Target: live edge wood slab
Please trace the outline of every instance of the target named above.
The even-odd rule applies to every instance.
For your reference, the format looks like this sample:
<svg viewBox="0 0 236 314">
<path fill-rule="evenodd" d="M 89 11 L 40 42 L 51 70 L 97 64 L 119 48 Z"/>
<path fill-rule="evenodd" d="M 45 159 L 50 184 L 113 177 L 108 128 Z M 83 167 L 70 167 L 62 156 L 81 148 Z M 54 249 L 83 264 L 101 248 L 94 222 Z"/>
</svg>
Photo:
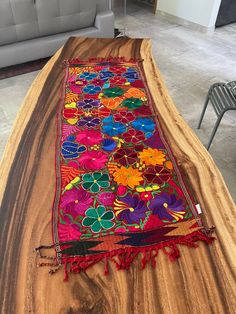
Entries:
<svg viewBox="0 0 236 314">
<path fill-rule="evenodd" d="M 211 157 L 190 128 L 184 121 L 176 109 L 161 78 L 152 56 L 150 39 L 100 39 L 70 38 L 63 48 L 57 52 L 38 75 L 31 87 L 21 108 L 5 152 L 0 169 L 0 303 L 1 313 L 13 314 L 18 313 L 107 313 L 111 314 L 150 313 L 192 313 L 236 313 L 236 253 L 235 244 L 236 208 L 220 173 Z M 55 118 L 64 73 L 61 65 L 63 60 L 78 57 L 83 60 L 92 57 L 110 57 L 120 56 L 144 59 L 142 64 L 147 77 L 149 87 L 157 107 L 162 126 L 176 156 L 180 167 L 187 176 L 194 190 L 195 195 L 204 211 L 203 219 L 208 226 L 215 225 L 217 240 L 210 246 L 200 243 L 198 249 L 180 248 L 182 257 L 175 263 L 167 262 L 167 256 L 160 252 L 157 261 L 156 269 L 149 267 L 142 271 L 134 264 L 129 272 L 115 271 L 112 265 L 109 276 L 104 276 L 104 266 L 100 264 L 79 275 L 71 275 L 69 282 L 64 283 L 62 271 L 50 277 L 47 268 L 37 268 L 36 257 L 33 249 L 39 245 L 52 242 L 51 233 L 51 209 L 55 189 L 54 166 L 56 129 Z"/>
</svg>

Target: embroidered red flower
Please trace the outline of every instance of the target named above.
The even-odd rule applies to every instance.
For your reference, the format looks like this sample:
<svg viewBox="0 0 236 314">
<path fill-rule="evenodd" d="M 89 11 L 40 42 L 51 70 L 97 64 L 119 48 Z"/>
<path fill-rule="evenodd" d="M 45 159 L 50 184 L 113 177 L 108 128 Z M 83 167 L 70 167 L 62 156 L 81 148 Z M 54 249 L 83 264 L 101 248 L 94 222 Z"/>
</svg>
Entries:
<svg viewBox="0 0 236 314">
<path fill-rule="evenodd" d="M 74 108 L 65 108 L 63 111 L 63 115 L 65 119 L 69 119 L 78 118 L 78 116 L 83 114 L 83 110 L 82 109 Z"/>
<path fill-rule="evenodd" d="M 154 167 L 148 167 L 145 171 L 143 175 L 146 180 L 150 183 L 155 183 L 160 185 L 168 181 L 170 177 L 171 174 L 170 171 L 162 166 L 156 166 Z"/>
<path fill-rule="evenodd" d="M 99 97 L 99 93 L 95 94 L 84 94 L 83 97 L 85 99 L 92 99 L 90 98 L 95 99 L 99 99 L 98 95 Z"/>
<path fill-rule="evenodd" d="M 114 115 L 114 119 L 116 122 L 127 123 L 131 122 L 135 120 L 135 117 L 132 112 L 128 111 L 121 111 L 119 112 Z"/>
<path fill-rule="evenodd" d="M 152 200 L 152 194 L 153 193 L 149 192 L 144 191 L 146 192 L 141 192 L 140 195 L 140 199 L 146 201 L 150 200 L 151 198 Z"/>
<path fill-rule="evenodd" d="M 143 132 L 138 130 L 133 129 L 129 129 L 127 132 L 123 133 L 123 138 L 125 141 L 125 142 L 129 143 L 133 143 L 135 144 L 141 142 L 145 140 L 145 136 Z"/>
<path fill-rule="evenodd" d="M 126 148 L 126 149 L 121 148 L 116 151 L 116 152 L 113 156 L 115 161 L 116 161 L 122 165 L 125 166 L 134 164 L 137 160 L 137 153 L 131 149 Z"/>
<path fill-rule="evenodd" d="M 133 110 L 133 113 L 138 116 L 143 117 L 149 117 L 153 116 L 153 114 L 151 110 L 148 106 L 144 105 L 142 105 L 142 106 L 138 108 Z"/>
<path fill-rule="evenodd" d="M 95 65 L 94 67 L 94 71 L 100 72 L 101 71 L 107 67 L 105 66 L 101 66 Z"/>
<path fill-rule="evenodd" d="M 144 85 L 142 81 L 140 80 L 136 80 L 133 82 L 131 82 L 131 86 L 133 87 L 140 88 L 144 88 Z"/>
<path fill-rule="evenodd" d="M 110 80 L 110 82 L 111 86 L 124 85 L 124 84 L 126 81 L 127 80 L 123 77 L 115 76 L 117 77 L 112 77 Z"/>
<path fill-rule="evenodd" d="M 102 87 L 104 84 L 104 80 L 98 79 L 100 78 L 96 78 L 92 80 L 91 83 L 91 84 Z"/>
<path fill-rule="evenodd" d="M 105 107 L 99 107 L 99 108 L 92 111 L 93 116 L 94 115 L 98 115 L 98 117 L 107 117 L 109 116 L 111 111 L 109 111 L 111 110 Z"/>
<path fill-rule="evenodd" d="M 157 215 L 151 214 L 148 218 L 148 219 L 145 224 L 144 229 L 145 230 L 149 230 L 154 229 L 158 227 L 163 226 L 164 224 L 159 218 Z"/>
<path fill-rule="evenodd" d="M 116 66 L 118 67 L 114 66 L 112 67 L 110 67 L 110 71 L 117 75 L 120 75 L 124 73 L 125 71 L 126 73 L 126 67 L 124 67 Z"/>
</svg>

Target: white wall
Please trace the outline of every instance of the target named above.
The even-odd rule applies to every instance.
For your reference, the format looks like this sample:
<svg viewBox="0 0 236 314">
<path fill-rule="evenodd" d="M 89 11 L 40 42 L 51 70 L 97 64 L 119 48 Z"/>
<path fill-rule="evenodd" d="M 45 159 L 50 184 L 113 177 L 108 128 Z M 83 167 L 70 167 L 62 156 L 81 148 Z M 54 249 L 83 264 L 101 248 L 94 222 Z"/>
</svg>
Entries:
<svg viewBox="0 0 236 314">
<path fill-rule="evenodd" d="M 215 26 L 215 23 L 217 16 L 221 0 L 159 0 L 158 9 L 159 10 L 170 14 L 189 21 L 206 27 L 211 27 Z"/>
</svg>

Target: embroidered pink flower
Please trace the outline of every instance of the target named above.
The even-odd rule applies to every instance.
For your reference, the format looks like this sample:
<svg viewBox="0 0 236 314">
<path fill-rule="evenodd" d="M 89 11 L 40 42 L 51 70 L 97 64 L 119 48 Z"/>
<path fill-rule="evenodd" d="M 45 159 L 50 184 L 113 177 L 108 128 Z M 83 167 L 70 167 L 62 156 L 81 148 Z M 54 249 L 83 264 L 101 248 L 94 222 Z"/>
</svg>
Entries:
<svg viewBox="0 0 236 314">
<path fill-rule="evenodd" d="M 119 185 L 117 189 L 117 195 L 119 196 L 123 196 L 127 191 L 127 187 L 120 185 Z"/>
<path fill-rule="evenodd" d="M 116 197 L 114 193 L 110 192 L 104 192 L 100 194 L 99 193 L 98 199 L 103 205 L 108 206 L 112 206 Z"/>
<path fill-rule="evenodd" d="M 104 167 L 105 167 L 106 164 L 108 160 L 108 157 L 106 153 L 99 151 L 88 151 L 82 154 L 81 154 L 78 160 L 81 166 L 85 168 L 87 170 L 98 170 Z"/>
<path fill-rule="evenodd" d="M 65 192 L 61 198 L 60 207 L 63 208 L 63 212 L 66 214 L 70 214 L 71 216 L 75 217 L 84 213 L 89 207 L 93 200 L 92 199 L 87 191 L 83 190 L 78 190 L 74 188 L 70 190 Z"/>
<path fill-rule="evenodd" d="M 96 144 L 98 144 L 103 140 L 102 135 L 100 131 L 92 130 L 82 130 L 76 135 L 76 139 L 79 144 L 82 144 L 87 146 L 91 145 L 92 146 Z"/>
<path fill-rule="evenodd" d="M 74 160 L 70 161 L 69 160 L 68 166 L 70 167 L 74 167 L 72 168 L 78 169 L 79 168 L 79 164 Z"/>
<path fill-rule="evenodd" d="M 68 242 L 74 240 L 79 240 L 81 235 L 81 233 L 79 230 L 79 226 L 75 224 L 70 224 L 66 223 L 68 224 L 59 224 L 59 230 L 58 230 L 60 242 Z"/>
<path fill-rule="evenodd" d="M 69 85 L 69 87 L 73 93 L 81 94 L 82 93 L 81 88 L 83 88 L 85 85 L 86 87 L 87 81 L 83 79 L 78 80 L 70 83 L 72 84 Z"/>
</svg>

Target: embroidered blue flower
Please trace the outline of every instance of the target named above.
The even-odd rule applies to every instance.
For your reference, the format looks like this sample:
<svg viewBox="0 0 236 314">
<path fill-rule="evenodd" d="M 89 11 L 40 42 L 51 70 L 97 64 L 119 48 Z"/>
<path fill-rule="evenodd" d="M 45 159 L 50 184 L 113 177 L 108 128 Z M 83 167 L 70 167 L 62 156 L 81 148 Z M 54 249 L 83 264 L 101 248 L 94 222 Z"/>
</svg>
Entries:
<svg viewBox="0 0 236 314">
<path fill-rule="evenodd" d="M 80 78 L 88 80 L 91 80 L 97 77 L 97 74 L 95 73 L 86 72 L 82 73 L 79 77 Z"/>
<path fill-rule="evenodd" d="M 83 92 L 93 95 L 98 93 L 101 92 L 101 87 L 99 86 L 91 85 L 87 85 L 83 90 Z"/>
<path fill-rule="evenodd" d="M 155 126 L 155 124 L 153 120 L 148 118 L 140 118 L 136 119 L 136 120 L 132 122 L 132 126 L 136 129 L 145 132 L 143 133 L 152 132 L 154 130 Z"/>
<path fill-rule="evenodd" d="M 106 124 L 103 126 L 102 131 L 103 132 L 108 135 L 111 136 L 115 136 L 125 132 L 126 131 L 126 127 L 122 124 L 121 123 L 111 122 L 113 123 Z"/>
<path fill-rule="evenodd" d="M 68 140 L 64 142 L 63 141 L 61 152 L 64 158 L 66 159 L 77 158 L 79 155 L 81 153 L 85 151 L 86 151 L 86 147 L 82 145 L 80 147 L 78 143 L 76 143 Z"/>
<path fill-rule="evenodd" d="M 109 71 L 105 70 L 106 71 L 101 71 L 100 76 L 101 79 L 106 81 L 107 80 L 115 75 L 113 74 L 115 73 L 113 73 Z"/>
<path fill-rule="evenodd" d="M 110 115 L 110 116 L 107 117 L 102 120 L 102 122 L 103 124 L 112 123 L 114 122 L 113 118 L 114 117 Z"/>
<path fill-rule="evenodd" d="M 126 78 L 128 81 L 129 82 L 133 82 L 139 78 L 138 75 L 138 74 L 134 69 L 130 68 L 128 68 L 127 72 L 123 73 L 122 76 Z"/>
<path fill-rule="evenodd" d="M 105 139 L 103 140 L 102 141 L 102 149 L 106 151 L 113 151 L 116 147 L 117 146 L 116 142 L 112 139 Z"/>
</svg>

